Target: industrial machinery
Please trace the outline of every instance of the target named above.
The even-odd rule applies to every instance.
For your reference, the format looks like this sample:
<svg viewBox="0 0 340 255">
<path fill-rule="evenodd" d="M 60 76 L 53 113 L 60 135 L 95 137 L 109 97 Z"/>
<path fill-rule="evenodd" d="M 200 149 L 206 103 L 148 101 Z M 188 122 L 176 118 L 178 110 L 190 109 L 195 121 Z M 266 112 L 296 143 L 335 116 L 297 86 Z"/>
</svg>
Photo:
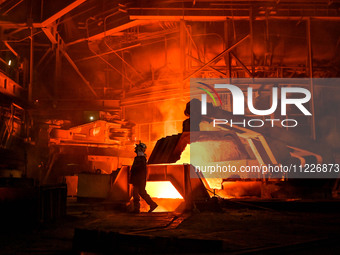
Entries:
<svg viewBox="0 0 340 255">
<path fill-rule="evenodd" d="M 298 191 L 304 187 L 304 180 L 291 180 L 288 173 L 252 173 L 220 175 L 206 175 L 195 170 L 190 157 L 190 144 L 201 144 L 199 155 L 194 155 L 206 161 L 218 162 L 237 167 L 244 166 L 259 166 L 268 165 L 277 166 L 288 162 L 293 164 L 302 165 L 306 163 L 317 163 L 328 162 L 332 160 L 331 153 L 321 144 L 317 144 L 310 139 L 281 128 L 263 129 L 254 130 L 237 126 L 223 125 L 213 128 L 208 118 L 200 123 L 200 131 L 184 132 L 159 139 L 153 149 L 148 161 L 148 183 L 162 182 L 155 189 L 161 190 L 165 188 L 165 182 L 170 183 L 179 193 L 184 200 L 186 208 L 191 208 L 195 202 L 206 201 L 211 197 L 218 196 L 224 198 L 248 196 L 263 198 L 294 198 L 301 197 L 303 192 Z M 132 148 L 131 129 L 132 125 L 125 121 L 110 121 L 98 120 L 89 123 L 67 129 L 51 129 L 49 144 L 55 154 L 45 176 L 45 182 L 54 170 L 60 175 L 66 176 L 69 185 L 73 185 L 69 175 L 77 174 L 77 191 L 73 195 L 83 198 L 107 199 L 112 202 L 119 203 L 126 203 L 130 201 L 131 191 L 128 183 L 129 171 L 133 159 Z M 72 162 L 57 163 L 56 155 L 72 155 L 73 161 L 79 153 L 86 157 L 89 163 L 85 169 L 74 171 L 66 166 Z M 319 187 L 323 188 L 323 196 L 329 196 L 330 186 L 325 188 L 326 182 L 315 183 L 311 189 L 320 192 Z M 209 103 L 209 111 L 213 111 L 215 117 L 230 115 L 230 112 L 214 107 Z M 311 197 L 315 194 L 310 191 Z"/>
</svg>

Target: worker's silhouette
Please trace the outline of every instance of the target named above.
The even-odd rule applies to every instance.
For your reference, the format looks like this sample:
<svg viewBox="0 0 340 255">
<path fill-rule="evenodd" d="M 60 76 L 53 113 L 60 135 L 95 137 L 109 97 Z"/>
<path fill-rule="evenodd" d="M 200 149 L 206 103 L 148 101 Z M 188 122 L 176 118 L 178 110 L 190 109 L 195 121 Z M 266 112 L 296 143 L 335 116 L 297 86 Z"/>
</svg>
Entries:
<svg viewBox="0 0 340 255">
<path fill-rule="evenodd" d="M 133 186 L 133 198 L 134 208 L 133 213 L 140 213 L 140 197 L 142 197 L 150 207 L 149 213 L 151 212 L 158 206 L 151 198 L 147 193 L 145 189 L 146 185 L 147 172 L 147 168 L 146 166 L 147 162 L 145 153 L 146 147 L 145 143 L 141 143 L 135 145 L 135 152 L 137 155 L 134 160 L 131 170 L 130 177 L 130 182 Z"/>
</svg>

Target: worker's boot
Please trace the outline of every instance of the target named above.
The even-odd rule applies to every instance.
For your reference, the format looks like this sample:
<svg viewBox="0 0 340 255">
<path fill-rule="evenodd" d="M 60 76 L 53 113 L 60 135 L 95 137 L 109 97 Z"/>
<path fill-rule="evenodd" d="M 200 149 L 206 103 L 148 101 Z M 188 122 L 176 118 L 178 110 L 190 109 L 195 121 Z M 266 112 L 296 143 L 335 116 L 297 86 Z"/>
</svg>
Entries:
<svg viewBox="0 0 340 255">
<path fill-rule="evenodd" d="M 158 206 L 158 203 L 157 205 L 154 201 L 152 204 L 151 202 L 150 208 L 148 212 L 150 213 L 154 211 Z"/>
<path fill-rule="evenodd" d="M 134 201 L 134 208 L 132 212 L 133 213 L 137 214 L 140 213 L 140 205 L 139 201 L 137 202 L 138 201 Z"/>
<path fill-rule="evenodd" d="M 134 209 L 131 213 L 135 214 L 139 214 L 141 212 L 137 209 Z"/>
</svg>

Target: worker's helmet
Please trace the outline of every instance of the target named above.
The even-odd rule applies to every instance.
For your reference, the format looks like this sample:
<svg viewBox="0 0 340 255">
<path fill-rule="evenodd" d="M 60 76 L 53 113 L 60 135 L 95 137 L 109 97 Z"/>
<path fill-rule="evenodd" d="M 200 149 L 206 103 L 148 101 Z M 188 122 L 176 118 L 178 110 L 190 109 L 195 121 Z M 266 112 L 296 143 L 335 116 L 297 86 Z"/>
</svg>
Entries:
<svg viewBox="0 0 340 255">
<path fill-rule="evenodd" d="M 190 112 L 191 114 L 190 107 L 193 110 L 197 109 L 201 109 L 201 104 L 200 100 L 196 99 L 192 99 L 191 101 L 186 104 L 186 107 L 184 112 L 185 116 L 190 117 Z M 197 111 L 193 111 L 194 114 Z M 199 110 L 198 113 L 200 114 Z"/>
<path fill-rule="evenodd" d="M 142 144 L 140 140 L 139 144 L 135 144 L 135 152 L 140 151 L 145 152 L 147 147 L 143 142 Z"/>
</svg>

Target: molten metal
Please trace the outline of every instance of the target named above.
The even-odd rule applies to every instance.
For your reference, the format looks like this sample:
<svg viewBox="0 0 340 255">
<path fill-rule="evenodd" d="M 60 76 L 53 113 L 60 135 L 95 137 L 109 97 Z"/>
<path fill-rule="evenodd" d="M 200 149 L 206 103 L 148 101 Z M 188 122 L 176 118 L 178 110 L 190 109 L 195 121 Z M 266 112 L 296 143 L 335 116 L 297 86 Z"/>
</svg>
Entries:
<svg viewBox="0 0 340 255">
<path fill-rule="evenodd" d="M 146 189 L 149 195 L 154 198 L 168 198 L 179 199 L 183 199 L 183 198 L 173 185 L 172 185 L 170 181 L 148 181 L 146 185 Z"/>
</svg>

